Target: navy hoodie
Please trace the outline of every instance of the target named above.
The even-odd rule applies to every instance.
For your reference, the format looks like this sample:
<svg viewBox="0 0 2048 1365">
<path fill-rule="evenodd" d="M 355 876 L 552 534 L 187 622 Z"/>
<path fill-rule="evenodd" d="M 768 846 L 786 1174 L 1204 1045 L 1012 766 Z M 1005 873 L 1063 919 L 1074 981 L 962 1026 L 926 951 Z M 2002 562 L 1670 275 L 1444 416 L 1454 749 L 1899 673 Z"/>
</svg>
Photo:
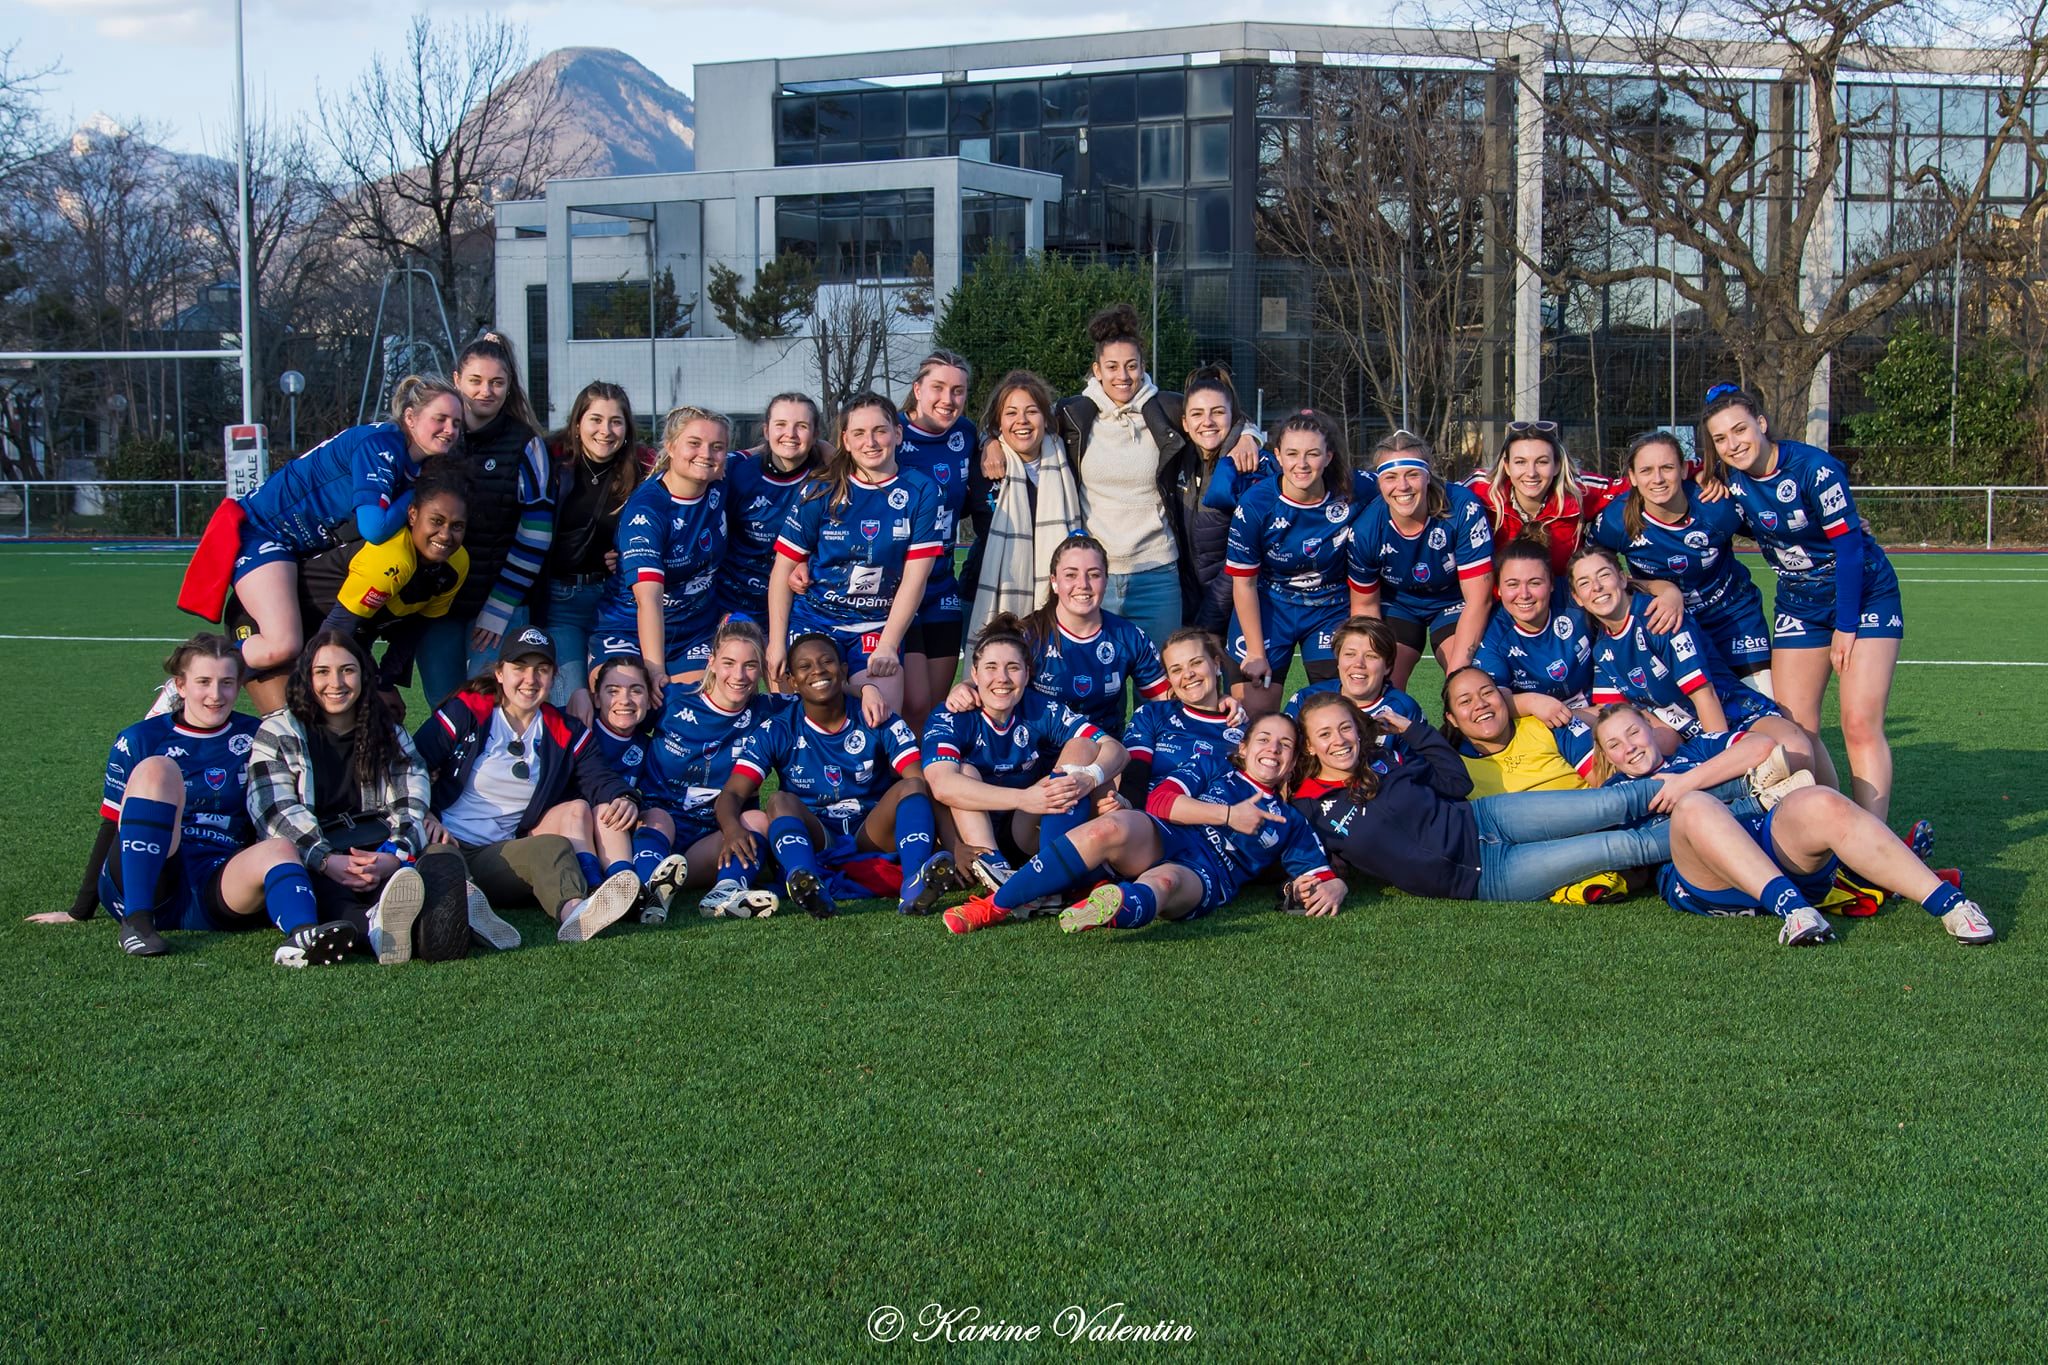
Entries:
<svg viewBox="0 0 2048 1365">
<path fill-rule="evenodd" d="M 1417 721 L 1402 735 L 1386 730 L 1386 744 L 1371 764 L 1379 779 L 1379 792 L 1368 801 L 1359 801 L 1348 788 L 1311 779 L 1296 792 L 1291 803 L 1310 820 L 1326 851 L 1349 869 L 1410 894 L 1441 899 L 1472 900 L 1478 896 L 1480 857 L 1475 818 L 1467 798 L 1473 784 L 1462 760 L 1442 735 L 1425 722 Z"/>
</svg>

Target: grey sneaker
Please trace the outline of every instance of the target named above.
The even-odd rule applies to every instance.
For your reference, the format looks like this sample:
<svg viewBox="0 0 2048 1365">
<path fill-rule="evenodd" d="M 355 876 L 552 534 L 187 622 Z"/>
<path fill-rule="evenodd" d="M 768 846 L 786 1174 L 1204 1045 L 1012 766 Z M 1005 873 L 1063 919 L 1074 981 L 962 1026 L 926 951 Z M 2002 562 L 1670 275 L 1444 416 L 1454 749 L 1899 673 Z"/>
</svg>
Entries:
<svg viewBox="0 0 2048 1365">
<path fill-rule="evenodd" d="M 497 915 L 483 891 L 472 882 L 467 884 L 467 918 L 472 940 L 499 951 L 507 951 L 520 947 L 521 937 L 516 927 Z"/>
<path fill-rule="evenodd" d="M 412 929 L 425 903 L 425 883 L 418 871 L 406 866 L 393 873 L 386 883 L 371 917 L 372 944 L 380 965 L 398 965 L 410 961 L 413 955 Z"/>
<path fill-rule="evenodd" d="M 638 901 L 642 888 L 639 877 L 629 870 L 622 870 L 608 878 L 585 898 L 564 919 L 558 928 L 557 941 L 568 943 L 589 941 L 624 918 Z"/>
<path fill-rule="evenodd" d="M 1996 938 L 1995 930 L 1976 902 L 1966 899 L 1941 916 L 1941 924 L 1958 942 L 1967 945 L 1979 945 L 1991 942 Z"/>
<path fill-rule="evenodd" d="M 1783 919 L 1779 936 L 1780 945 L 1796 947 L 1823 942 L 1832 937 L 1832 930 L 1827 920 L 1812 906 L 1801 906 Z"/>
<path fill-rule="evenodd" d="M 660 924 L 666 921 L 673 896 L 682 886 L 688 874 L 687 858 L 681 853 L 673 852 L 659 863 L 646 881 L 640 920 L 644 924 Z"/>
</svg>

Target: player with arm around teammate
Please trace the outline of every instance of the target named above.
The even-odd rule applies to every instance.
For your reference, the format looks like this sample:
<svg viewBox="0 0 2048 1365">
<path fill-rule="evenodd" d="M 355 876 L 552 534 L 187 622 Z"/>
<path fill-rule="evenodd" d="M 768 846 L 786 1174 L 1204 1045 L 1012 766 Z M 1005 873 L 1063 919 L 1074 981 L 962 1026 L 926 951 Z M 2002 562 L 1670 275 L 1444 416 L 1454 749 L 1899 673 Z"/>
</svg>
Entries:
<svg viewBox="0 0 2048 1365">
<path fill-rule="evenodd" d="M 116 920 L 118 947 L 131 956 L 159 956 L 171 951 L 163 930 L 242 930 L 263 924 L 266 913 L 288 939 L 319 926 L 318 904 L 306 871 L 290 839 L 260 837 L 248 813 L 248 763 L 259 721 L 235 712 L 243 663 L 232 641 L 217 633 L 200 632 L 173 650 L 164 665 L 176 699 L 173 709 L 131 725 L 117 736 L 109 752 L 100 811 L 103 823 L 92 854 L 99 901 Z M 91 918 L 93 906 L 82 916 L 66 911 L 31 915 L 31 922 L 56 924 Z"/>
<path fill-rule="evenodd" d="M 1205 764 L 1162 782 L 1142 810 L 1120 810 L 1098 817 L 1067 833 L 1047 836 L 1037 854 L 994 895 L 975 898 L 947 915 L 948 927 L 963 933 L 997 922 L 1038 898 L 1069 894 L 1104 866 L 1116 877 L 1060 913 L 1062 931 L 1075 932 L 1103 927 L 1138 928 L 1160 917 L 1178 921 L 1211 913 L 1235 897 L 1243 886 L 1278 861 L 1291 877 L 1289 887 L 1313 914 L 1333 913 L 1345 894 L 1307 820 L 1285 803 L 1299 740 L 1294 721 L 1277 714 L 1256 719 L 1225 762 Z"/>
<path fill-rule="evenodd" d="M 1377 443 L 1374 468 L 1381 498 L 1361 512 L 1354 525 L 1350 556 L 1351 614 L 1383 617 L 1395 631 L 1398 648 L 1392 683 L 1404 689 L 1426 642 L 1446 672 L 1468 663 L 1484 629 L 1493 594 L 1493 535 L 1483 506 L 1464 486 L 1446 486 L 1433 470 L 1430 446 L 1412 433 L 1398 430 Z"/>
<path fill-rule="evenodd" d="M 998 613 L 975 639 L 971 673 L 979 703 L 967 712 L 935 711 L 922 741 L 923 765 L 934 796 L 951 814 L 961 846 L 955 856 L 991 891 L 1012 876 L 1012 857 L 1027 856 L 1047 833 L 1077 825 L 1095 809 L 1117 804 L 1113 781 L 1126 760 L 1122 745 L 1089 722 L 1030 687 L 1032 655 L 1017 618 Z"/>
<path fill-rule="evenodd" d="M 724 840 L 724 858 L 757 863 L 759 838 L 740 817 L 771 772 L 780 785 L 765 803 L 768 844 L 780 865 L 788 895 L 816 919 L 832 917 L 837 908 L 825 887 L 825 870 L 864 854 L 894 854 L 903 868 L 899 913 L 927 914 L 938 894 L 951 885 L 952 855 L 935 847 L 934 813 L 920 763 L 916 739 L 899 716 L 887 716 L 880 725 L 869 725 L 847 697 L 845 662 L 831 636 L 806 633 L 793 642 L 789 657 L 799 703 L 739 739 L 731 775 L 713 805 Z"/>
</svg>

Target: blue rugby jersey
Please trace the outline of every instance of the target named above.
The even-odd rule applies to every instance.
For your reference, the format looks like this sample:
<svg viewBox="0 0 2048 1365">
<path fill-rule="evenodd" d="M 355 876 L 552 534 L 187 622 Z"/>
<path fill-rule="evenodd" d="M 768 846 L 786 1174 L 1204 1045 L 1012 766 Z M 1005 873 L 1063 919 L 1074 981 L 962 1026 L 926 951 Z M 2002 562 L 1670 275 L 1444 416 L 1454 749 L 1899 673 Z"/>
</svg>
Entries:
<svg viewBox="0 0 2048 1365">
<path fill-rule="evenodd" d="M 1491 526 L 1483 504 L 1461 485 L 1447 485 L 1448 514 L 1430 520 L 1419 534 L 1409 538 L 1394 528 L 1390 509 L 1383 499 L 1368 506 L 1355 521 L 1349 566 L 1350 586 L 1365 594 L 1381 594 L 1384 602 L 1446 605 L 1462 601 L 1461 581 L 1491 572 L 1493 547 Z"/>
<path fill-rule="evenodd" d="M 1496 606 L 1471 662 L 1508 691 L 1552 696 L 1574 708 L 1588 706 L 1594 683 L 1593 651 L 1595 630 L 1582 610 L 1572 605 L 1553 612 L 1547 625 L 1535 633 L 1526 632 L 1503 606 Z"/>
<path fill-rule="evenodd" d="M 1170 828 L 1198 837 L 1227 876 L 1226 897 L 1279 862 L 1291 877 L 1311 873 L 1326 877 L 1333 875 L 1325 851 L 1305 816 L 1273 792 L 1222 760 L 1196 766 L 1166 779 L 1155 792 L 1169 787 L 1203 802 L 1235 805 L 1256 797 L 1286 817 L 1284 823 L 1265 823 L 1254 834 L 1243 834 L 1227 826 L 1168 824 Z"/>
<path fill-rule="evenodd" d="M 1363 509 L 1353 499 L 1328 493 L 1312 504 L 1298 503 L 1284 494 L 1277 478 L 1257 482 L 1245 491 L 1233 513 L 1228 534 L 1226 568 L 1231 576 L 1255 578 L 1261 600 L 1312 608 L 1343 608 L 1348 602 L 1347 575 L 1354 524 Z"/>
<path fill-rule="evenodd" d="M 622 735 L 611 730 L 603 720 L 599 719 L 591 726 L 591 733 L 605 762 L 616 773 L 637 789 L 641 787 L 650 738 L 646 732 Z"/>
<path fill-rule="evenodd" d="M 1422 709 L 1409 693 L 1386 684 L 1379 697 L 1368 703 L 1354 703 L 1369 718 L 1378 719 L 1388 714 L 1396 715 L 1411 723 L 1427 721 Z M 1294 694 L 1285 704 L 1284 713 L 1298 721 L 1304 703 L 1315 694 L 1341 692 L 1341 680 L 1333 678 L 1308 684 Z"/>
<path fill-rule="evenodd" d="M 725 557 L 718 570 L 718 596 L 723 609 L 744 611 L 765 625 L 767 590 L 775 553 L 775 542 L 812 471 L 807 467 L 787 476 L 776 472 L 766 452 L 730 456 L 724 478 L 727 489 L 728 533 Z"/>
<path fill-rule="evenodd" d="M 775 694 L 757 695 L 736 711 L 725 711 L 700 691 L 673 686 L 666 689 L 663 712 L 648 743 L 641 787 L 651 803 L 667 810 L 697 813 L 709 819 L 711 802 L 731 774 L 738 742 L 745 734 L 796 704 L 791 696 Z"/>
<path fill-rule="evenodd" d="M 150 717 L 125 728 L 111 745 L 106 767 L 100 811 L 104 817 L 117 820 L 129 775 L 146 757 L 165 756 L 177 765 L 184 779 L 184 807 L 181 819 L 181 847 L 187 855 L 203 854 L 224 858 L 256 841 L 256 832 L 247 805 L 248 757 L 260 722 L 253 716 L 233 712 L 222 726 L 211 730 L 196 729 L 167 713 Z"/>
<path fill-rule="evenodd" d="M 1035 643 L 1036 661 L 1033 686 L 1037 692 L 1069 708 L 1107 732 L 1120 730 L 1125 714 L 1125 685 L 1127 680 L 1146 701 L 1163 696 L 1169 687 L 1158 654 L 1140 626 L 1115 614 L 1103 612 L 1097 632 L 1087 637 L 1076 636 L 1056 623 L 1050 639 Z"/>
<path fill-rule="evenodd" d="M 683 643 L 709 635 L 722 611 L 711 589 L 727 546 L 726 505 L 728 490 L 722 482 L 712 482 L 697 498 L 685 499 L 673 495 L 658 477 L 643 483 L 621 508 L 616 535 L 619 563 L 600 600 L 596 620 L 599 630 L 636 635 L 639 619 L 632 589 L 641 582 L 662 583 L 666 643 L 672 652 Z"/>
<path fill-rule="evenodd" d="M 811 585 L 798 600 L 792 613 L 839 627 L 880 627 L 886 620 L 900 588 L 905 567 L 911 560 L 941 557 L 944 541 L 937 529 L 941 498 L 935 483 L 913 472 L 903 471 L 876 485 L 850 480 L 847 503 L 837 511 L 830 510 L 830 485 L 820 480 L 810 486 L 792 509 L 777 540 L 777 553 L 810 564 Z"/>
<path fill-rule="evenodd" d="M 1617 634 L 1596 625 L 1594 632 L 1594 682 L 1592 701 L 1597 706 L 1626 700 L 1647 707 L 1681 734 L 1692 734 L 1700 728 L 1689 698 L 1703 687 L 1712 686 L 1725 702 L 1739 686 L 1716 655 L 1685 622 L 1669 634 L 1652 629 L 1646 619 L 1653 602 L 1645 593 L 1632 596 L 1630 614 Z"/>
<path fill-rule="evenodd" d="M 1083 717 L 1036 691 L 1027 690 L 1005 725 L 999 727 L 979 708 L 958 714 L 940 706 L 929 718 L 921 747 L 924 764 L 952 762 L 974 767 L 986 784 L 1017 789 L 1031 785 L 1051 772 L 1064 745 L 1074 738 L 1101 738 L 1101 730 Z"/>
<path fill-rule="evenodd" d="M 814 815 L 843 819 L 859 817 L 872 809 L 906 770 L 920 761 L 917 741 L 901 718 L 891 714 L 880 727 L 867 726 L 856 707 L 849 707 L 836 729 L 822 728 L 797 704 L 744 734 L 737 743 L 733 769 L 761 781 L 770 773 L 777 774 L 781 790 L 794 794 Z"/>
<path fill-rule="evenodd" d="M 1204 761 L 1225 759 L 1243 739 L 1243 727 L 1233 722 L 1228 714 L 1206 712 L 1171 698 L 1153 701 L 1137 708 L 1125 730 L 1122 742 L 1132 759 L 1151 763 L 1153 783 Z"/>
<path fill-rule="evenodd" d="M 1856 630 L 1862 597 L 1873 592 L 1897 594 L 1897 579 L 1886 555 L 1863 527 L 1842 465 L 1826 452 L 1801 442 L 1781 440 L 1777 443 L 1777 467 L 1770 477 L 1759 479 L 1725 467 L 1732 500 L 1740 507 L 1746 528 L 1778 574 L 1775 611 L 1808 619 L 1833 617 L 1836 630 Z M 1855 601 L 1837 601 L 1836 568 L 1849 537 L 1853 539 L 1862 582 Z"/>
<path fill-rule="evenodd" d="M 963 415 L 942 433 L 927 432 L 906 416 L 902 418 L 902 441 L 897 453 L 898 466 L 924 476 L 936 486 L 940 498 L 934 524 L 942 549 L 928 580 L 922 604 L 925 613 L 936 612 L 941 620 L 960 616 L 965 608 L 960 599 L 952 552 L 968 492 L 971 471 L 979 458 L 981 441 L 975 424 Z"/>
<path fill-rule="evenodd" d="M 247 519 L 261 529 L 264 537 L 302 555 L 331 548 L 362 535 L 368 540 L 382 541 L 392 528 L 379 522 L 384 534 L 372 535 L 357 523 L 357 508 L 369 506 L 388 513 L 410 487 L 421 468 L 410 455 L 403 433 L 395 423 L 386 422 L 348 428 L 277 469 L 261 486 L 240 500 Z"/>
<path fill-rule="evenodd" d="M 1756 595 L 1755 583 L 1734 552 L 1733 538 L 1742 527 L 1743 516 L 1733 497 L 1711 502 L 1700 499 L 1692 484 L 1686 484 L 1689 514 L 1679 523 L 1665 523 L 1645 510 L 1641 533 L 1631 537 L 1626 528 L 1624 499 L 1608 504 L 1590 531 L 1592 542 L 1621 554 L 1630 573 L 1640 580 L 1659 579 L 1671 582 L 1682 592 L 1687 614 L 1710 612 Z"/>
</svg>

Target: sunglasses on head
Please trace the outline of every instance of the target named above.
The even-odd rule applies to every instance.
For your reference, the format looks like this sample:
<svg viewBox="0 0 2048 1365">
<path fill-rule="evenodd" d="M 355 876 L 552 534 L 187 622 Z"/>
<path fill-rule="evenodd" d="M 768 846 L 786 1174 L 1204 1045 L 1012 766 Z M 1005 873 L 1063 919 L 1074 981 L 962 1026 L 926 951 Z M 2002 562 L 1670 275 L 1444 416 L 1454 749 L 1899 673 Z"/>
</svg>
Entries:
<svg viewBox="0 0 2048 1365">
<path fill-rule="evenodd" d="M 1524 421 L 1518 420 L 1508 423 L 1507 431 L 1511 437 L 1532 434 L 1545 437 L 1553 437 L 1560 431 L 1560 425 L 1553 421 L 1544 420 Z"/>
</svg>

